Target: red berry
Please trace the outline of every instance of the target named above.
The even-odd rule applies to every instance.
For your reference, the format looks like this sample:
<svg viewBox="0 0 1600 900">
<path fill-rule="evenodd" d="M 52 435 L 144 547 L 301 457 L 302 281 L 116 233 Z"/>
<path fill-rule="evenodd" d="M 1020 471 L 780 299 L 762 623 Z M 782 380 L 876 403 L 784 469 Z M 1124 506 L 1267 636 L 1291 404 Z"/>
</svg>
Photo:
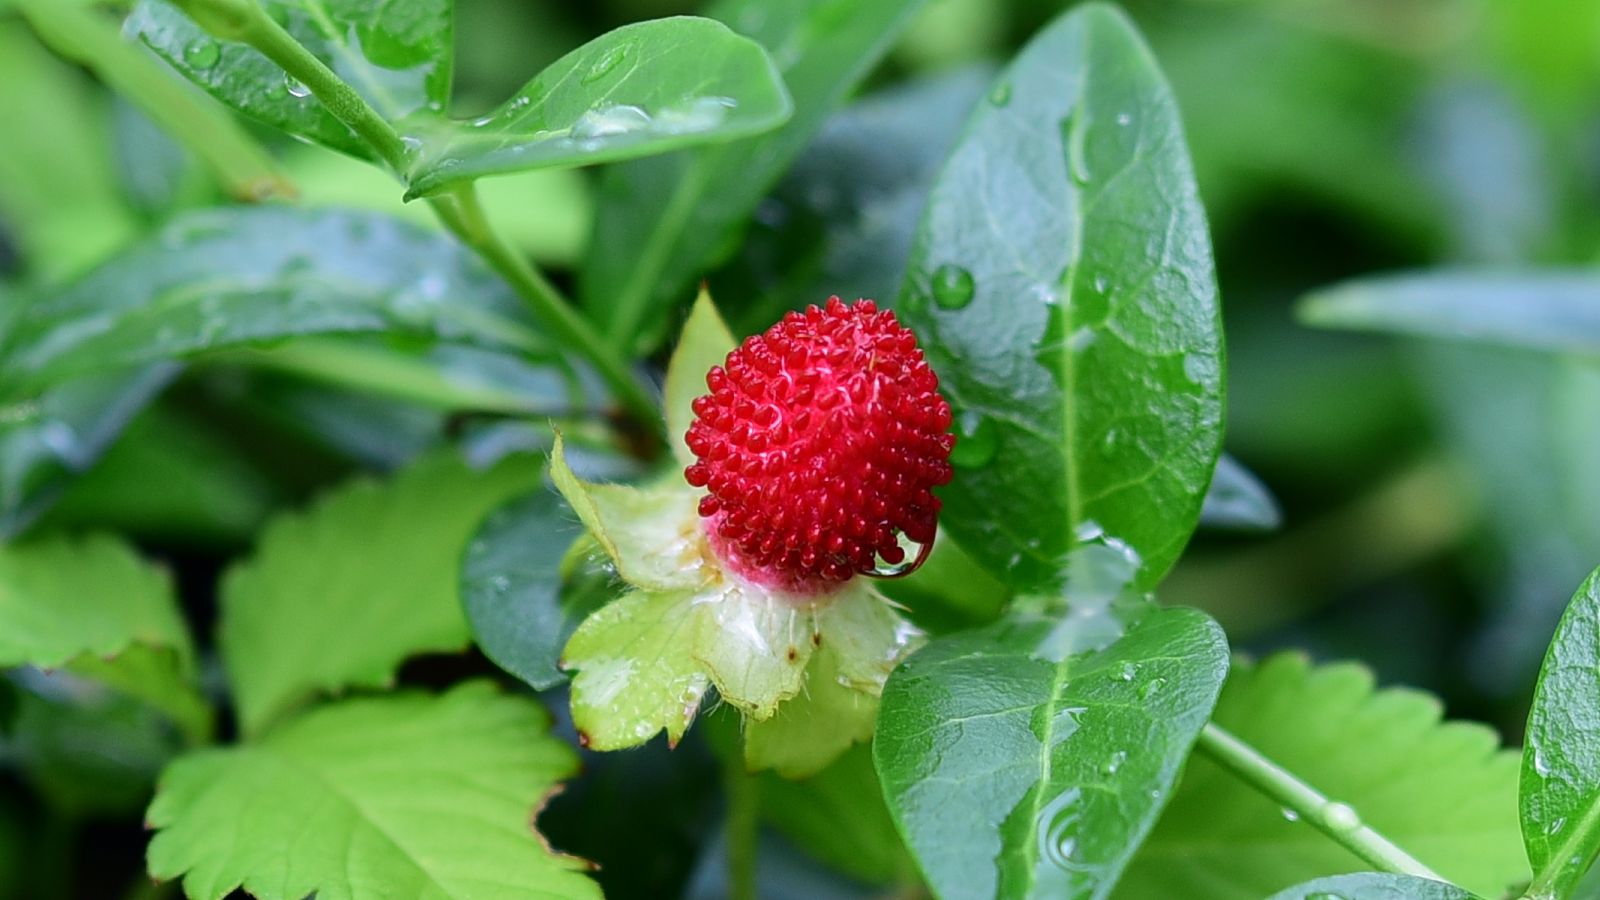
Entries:
<svg viewBox="0 0 1600 900">
<path fill-rule="evenodd" d="M 710 394 L 696 399 L 686 444 L 699 460 L 684 471 L 690 485 L 709 489 L 698 508 L 717 553 L 738 574 L 765 586 L 806 594 L 820 593 L 856 575 L 904 561 L 899 535 L 926 547 L 934 538 L 940 502 L 931 490 L 950 481 L 951 411 L 912 333 L 868 299 L 847 306 L 834 296 L 825 307 L 790 313 L 763 334 L 748 338 L 706 376 Z"/>
</svg>

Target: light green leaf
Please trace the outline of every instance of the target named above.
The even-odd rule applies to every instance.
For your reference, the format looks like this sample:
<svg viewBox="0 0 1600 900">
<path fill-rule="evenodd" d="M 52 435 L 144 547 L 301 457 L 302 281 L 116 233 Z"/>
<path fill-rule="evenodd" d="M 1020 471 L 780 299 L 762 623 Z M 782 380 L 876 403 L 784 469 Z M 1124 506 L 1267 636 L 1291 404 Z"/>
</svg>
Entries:
<svg viewBox="0 0 1600 900">
<path fill-rule="evenodd" d="M 13 390 L 35 388 L 88 372 L 124 367 L 289 336 L 331 332 L 398 332 L 526 350 L 543 346 L 509 288 L 458 244 L 440 235 L 371 213 L 312 211 L 283 207 L 239 207 L 189 212 L 63 290 L 38 298 L 12 323 L 3 346 L 4 380 Z"/>
<path fill-rule="evenodd" d="M 441 112 L 450 95 L 453 57 L 452 0 L 409 0 L 403 4 L 366 0 L 261 0 L 268 13 L 355 90 L 384 118 L 393 121 L 418 111 Z M 183 74 L 223 102 L 265 123 L 356 156 L 370 157 L 370 149 L 301 85 L 291 80 L 281 68 L 250 46 L 211 37 L 168 0 L 140 0 L 127 22 L 126 31 L 139 37 Z"/>
<path fill-rule="evenodd" d="M 1475 896 L 1453 885 L 1409 876 L 1372 873 L 1362 873 L 1315 880 L 1273 895 L 1269 900 L 1369 900 L 1479 900 Z"/>
<path fill-rule="evenodd" d="M 607 170 L 603 178 L 601 203 L 594 236 L 580 278 L 582 301 L 613 343 L 630 346 L 661 337 L 657 330 L 689 281 L 717 262 L 714 256 L 732 246 L 732 237 L 830 114 L 871 69 L 922 4 L 921 0 L 877 0 L 867 3 L 832 0 L 716 0 L 706 12 L 768 48 L 793 98 L 794 115 L 785 126 L 764 137 L 633 162 Z"/>
<path fill-rule="evenodd" d="M 1224 383 L 1221 323 L 1209 240 L 1173 98 L 1153 59 L 1127 18 L 1107 5 L 1078 6 L 1039 33 L 1000 76 L 969 122 L 929 199 L 897 310 L 918 334 L 957 416 L 956 477 L 944 491 L 945 524 L 975 558 L 1020 590 L 1058 584 L 1065 555 L 1086 535 L 1109 535 L 1130 545 L 1142 559 L 1141 585 L 1152 585 L 1170 568 L 1194 530 L 1221 444 Z"/>
<path fill-rule="evenodd" d="M 495 110 L 469 123 L 417 121 L 418 161 L 410 173 L 409 198 L 434 194 L 462 181 L 534 168 L 582 165 L 631 159 L 700 144 L 753 136 L 780 126 L 793 111 L 782 79 L 762 47 L 713 20 L 683 16 L 636 23 L 608 32 L 562 57 Z"/>
<path fill-rule="evenodd" d="M 1162 808 L 1219 691 L 1228 663 L 1226 642 L 1216 623 L 1194 610 L 1168 609 L 1115 617 L 1127 633 L 1098 635 L 1081 607 L 1060 621 L 1017 613 L 987 628 L 935 640 L 896 671 L 886 687 L 873 751 L 892 813 L 935 894 L 946 897 L 1003 897 L 1106 898 Z"/>
<path fill-rule="evenodd" d="M 667 369 L 664 391 L 664 402 L 668 434 L 672 442 L 675 459 L 685 467 L 696 461 L 683 439 L 694 420 L 692 401 L 709 392 L 705 377 L 712 367 L 722 365 L 737 343 L 706 289 L 702 289 L 695 302 L 680 334 Z"/>
<path fill-rule="evenodd" d="M 488 517 L 469 545 L 462 568 L 461 589 L 465 612 L 478 645 L 492 661 L 538 690 L 547 690 L 568 680 L 559 667 L 561 650 L 583 619 L 619 592 L 604 552 L 588 537 L 558 494 L 542 488 L 511 501 Z"/>
<path fill-rule="evenodd" d="M 1205 496 L 1200 515 L 1199 523 L 1201 527 L 1217 530 L 1244 531 L 1273 530 L 1281 525 L 1281 513 L 1275 499 L 1257 477 L 1231 456 L 1225 453 L 1219 458 L 1211 484 Z"/>
<path fill-rule="evenodd" d="M 180 876 L 191 900 L 218 900 L 238 887 L 263 900 L 358 900 L 369 897 L 413 897 L 434 900 L 521 900 L 525 898 L 599 898 L 599 888 L 583 874 L 584 862 L 552 852 L 530 824 L 540 804 L 579 767 L 575 752 L 549 735 L 549 716 L 531 699 L 499 695 L 491 685 L 476 681 L 436 698 L 413 694 L 339 702 L 296 719 L 258 743 L 205 751 L 181 759 L 167 769 L 146 818 L 158 831 L 147 852 L 151 875 L 162 879 Z"/>
<path fill-rule="evenodd" d="M 630 584 L 647 591 L 668 591 L 690 589 L 704 585 L 711 574 L 705 562 L 706 551 L 693 492 L 677 473 L 669 473 L 666 485 L 642 488 L 619 484 L 591 484 L 578 479 L 566 462 L 563 438 L 558 433 L 551 455 L 551 478 L 591 534 L 613 559 L 619 575 Z"/>
<path fill-rule="evenodd" d="M 1404 274 L 1351 281 L 1315 292 L 1300 302 L 1298 315 L 1307 324 L 1323 327 L 1400 333 L 1434 338 L 1532 348 L 1540 350 L 1600 355 L 1600 276 L 1589 270 L 1551 270 L 1518 272 L 1465 270 Z"/>
<path fill-rule="evenodd" d="M 878 697 L 841 683 L 839 652 L 830 644 L 826 644 L 813 652 L 803 690 L 779 706 L 776 713 L 768 719 L 748 721 L 745 726 L 744 747 L 745 763 L 752 772 L 771 768 L 784 779 L 806 778 L 817 774 L 837 759 L 854 744 L 870 740 L 874 732 L 879 705 Z"/>
<path fill-rule="evenodd" d="M 303 512 L 284 515 L 268 525 L 253 556 L 228 572 L 222 584 L 220 642 L 244 733 L 257 735 L 282 715 L 319 692 L 390 685 L 400 662 L 413 654 L 461 650 L 470 640 L 459 597 L 459 564 L 470 537 L 491 509 L 539 484 L 539 467 L 527 458 L 510 458 L 484 472 L 473 471 L 449 450 L 419 461 L 384 485 L 364 478 L 342 487 Z"/>
<path fill-rule="evenodd" d="M 1527 878 L 1527 865 L 1517 844 L 1515 805 L 1516 754 L 1500 750 L 1497 735 L 1483 725 L 1441 721 L 1441 707 L 1434 697 L 1404 688 L 1375 691 L 1371 672 L 1353 663 L 1312 667 L 1304 657 L 1285 653 L 1254 666 L 1234 665 L 1213 720 L 1334 800 L 1353 805 L 1364 822 L 1452 881 L 1487 897 L 1500 897 L 1507 886 Z M 1308 879 L 1364 869 L 1368 864 L 1306 823 L 1288 820 L 1278 806 L 1205 757 L 1191 758 L 1180 789 L 1123 879 L 1117 900 L 1166 900 L 1179 891 L 1187 900 L 1254 900 Z"/>
<path fill-rule="evenodd" d="M 1567 897 L 1600 853 L 1600 760 L 1595 753 L 1600 744 L 1600 574 L 1597 570 L 1577 590 L 1554 635 L 1540 673 L 1528 721 L 1521 771 L 1520 807 L 1523 839 L 1535 874 L 1530 898 Z"/>
<path fill-rule="evenodd" d="M 194 683 L 194 651 L 167 573 L 141 560 L 125 543 L 103 534 L 76 540 L 58 537 L 0 546 L 0 668 L 24 666 L 71 671 L 154 706 L 179 724 L 192 740 L 202 740 L 210 731 L 210 712 Z"/>
<path fill-rule="evenodd" d="M 706 604 L 695 604 L 696 595 L 686 591 L 654 593 L 639 591 L 622 596 L 591 615 L 581 624 L 564 650 L 560 666 L 579 670 L 571 685 L 572 716 L 583 745 L 596 750 L 621 749 L 643 743 L 664 728 L 671 744 L 676 745 L 693 721 L 710 680 L 693 653 L 701 621 L 710 618 Z"/>
</svg>

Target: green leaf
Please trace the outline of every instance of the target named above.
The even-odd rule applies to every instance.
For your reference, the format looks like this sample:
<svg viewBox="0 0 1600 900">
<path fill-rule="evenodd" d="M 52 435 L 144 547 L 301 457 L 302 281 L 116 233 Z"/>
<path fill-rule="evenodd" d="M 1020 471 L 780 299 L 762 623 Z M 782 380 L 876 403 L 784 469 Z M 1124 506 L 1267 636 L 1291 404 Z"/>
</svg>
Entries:
<svg viewBox="0 0 1600 900">
<path fill-rule="evenodd" d="M 238 887 L 263 900 L 298 900 L 314 893 L 321 900 L 391 897 L 491 900 L 518 898 L 599 898 L 598 887 L 581 873 L 586 864 L 545 847 L 530 823 L 537 808 L 579 767 L 576 753 L 548 733 L 549 716 L 530 699 L 499 695 L 490 684 L 474 681 L 437 698 L 414 694 L 345 701 L 306 714 L 259 742 L 194 754 L 177 761 L 164 773 L 147 818 L 158 831 L 147 852 L 151 875 L 163 879 L 180 876 L 191 900 L 218 900 Z"/>
<path fill-rule="evenodd" d="M 706 12 L 770 49 L 793 100 L 794 114 L 785 126 L 761 138 L 642 160 L 609 169 L 602 179 L 600 212 L 580 280 L 582 302 L 616 345 L 630 345 L 655 338 L 668 310 L 692 279 L 714 264 L 764 196 L 832 112 L 883 55 L 923 0 L 878 0 L 869 4 L 834 0 L 796 0 L 779 4 L 758 0 L 717 0 Z"/>
<path fill-rule="evenodd" d="M 563 647 L 582 620 L 618 593 L 614 582 L 605 568 L 605 558 L 591 540 L 582 542 L 592 553 L 579 555 L 576 565 L 569 565 L 584 531 L 560 497 L 552 491 L 540 489 L 512 501 L 490 515 L 469 544 L 463 564 L 461 590 L 465 612 L 478 645 L 490 659 L 537 690 L 546 690 L 568 680 L 558 665 Z"/>
<path fill-rule="evenodd" d="M 51 387 L 33 399 L 8 407 L 0 407 L 0 536 L 11 537 L 24 531 L 58 500 L 75 478 L 93 466 L 134 418 L 177 374 L 177 366 L 158 364 L 130 371 L 89 375 Z"/>
<path fill-rule="evenodd" d="M 1600 354 L 1600 277 L 1588 270 L 1513 271 L 1449 271 L 1407 274 L 1355 280 L 1315 292 L 1299 303 L 1301 321 L 1322 327 L 1378 331 L 1590 355 Z"/>
<path fill-rule="evenodd" d="M 680 465 L 688 466 L 696 460 L 684 442 L 685 436 L 695 418 L 692 408 L 693 400 L 710 392 L 705 379 L 712 367 L 722 365 L 737 343 L 712 300 L 708 291 L 702 289 L 680 334 L 667 370 L 664 389 L 664 403 L 668 434 L 671 440 L 675 458 Z"/>
<path fill-rule="evenodd" d="M 1372 873 L 1362 873 L 1314 880 L 1274 895 L 1268 900 L 1478 900 L 1475 896 L 1453 885 L 1410 876 Z"/>
<path fill-rule="evenodd" d="M 635 23 L 604 34 L 559 59 L 496 109 L 475 121 L 440 125 L 430 121 L 416 122 L 420 156 L 410 175 L 408 198 L 434 194 L 462 181 L 534 168 L 595 164 L 635 158 L 695 145 L 757 135 L 781 125 L 793 110 L 782 79 L 763 47 L 713 20 L 685 16 Z"/>
<path fill-rule="evenodd" d="M 1579 588 L 1555 632 L 1543 664 L 1529 715 L 1521 771 L 1521 818 L 1523 839 L 1535 874 L 1529 897 L 1567 897 L 1600 853 L 1600 762 L 1593 753 L 1600 736 L 1600 574 L 1597 570 Z"/>
<path fill-rule="evenodd" d="M 694 653 L 702 620 L 709 618 L 705 604 L 695 604 L 696 593 L 682 590 L 656 593 L 635 591 L 609 603 L 583 621 L 565 648 L 561 666 L 579 669 L 571 688 L 571 707 L 581 743 L 596 750 L 620 749 L 637 745 L 665 729 L 670 744 L 676 745 L 694 719 L 711 680 Z"/>
<path fill-rule="evenodd" d="M 364 478 L 338 489 L 305 511 L 282 516 L 267 526 L 253 557 L 229 570 L 222 584 L 220 641 L 243 732 L 255 736 L 292 708 L 319 692 L 390 685 L 401 661 L 415 654 L 461 650 L 470 640 L 459 597 L 459 564 L 470 538 L 489 511 L 538 484 L 539 467 L 527 458 L 509 458 L 488 471 L 474 471 L 448 450 L 419 461 L 384 485 Z"/>
<path fill-rule="evenodd" d="M 58 537 L 0 546 L 0 668 L 23 666 L 67 670 L 152 705 L 173 719 L 192 740 L 201 740 L 210 732 L 210 712 L 194 685 L 195 654 L 166 572 L 141 560 L 131 548 L 113 537 L 101 535 L 77 539 Z"/>
<path fill-rule="evenodd" d="M 1093 608 L 1081 606 L 1060 621 L 1017 615 L 989 627 L 936 640 L 908 660 L 888 681 L 874 746 L 876 763 L 893 815 L 935 893 L 947 897 L 1107 897 L 1122 869 L 1156 819 L 1213 704 L 1227 669 L 1227 646 L 1221 631 L 1206 615 L 1187 609 L 1154 609 L 1126 624 L 1126 634 L 1095 635 Z"/>
<path fill-rule="evenodd" d="M 1352 805 L 1367 824 L 1455 883 L 1487 897 L 1501 897 L 1507 886 L 1527 879 L 1527 865 L 1516 842 L 1516 754 L 1500 750 L 1496 733 L 1481 724 L 1442 721 L 1439 701 L 1421 692 L 1394 688 L 1375 691 L 1371 672 L 1354 663 L 1314 667 L 1302 656 L 1284 653 L 1254 666 L 1235 664 L 1213 720 L 1332 799 Z M 1180 789 L 1123 879 L 1118 900 L 1165 900 L 1179 893 L 1187 900 L 1254 900 L 1308 879 L 1364 869 L 1368 864 L 1306 823 L 1290 820 L 1277 805 L 1208 759 L 1191 758 Z"/>
<path fill-rule="evenodd" d="M 1205 496 L 1199 519 L 1200 526 L 1211 529 L 1237 531 L 1261 531 L 1277 529 L 1281 523 L 1281 513 L 1275 499 L 1257 477 L 1231 456 L 1225 453 L 1219 458 L 1211 484 Z"/>
<path fill-rule="evenodd" d="M 451 0 L 409 0 L 403 4 L 366 0 L 260 0 L 267 11 L 299 41 L 356 90 L 381 116 L 392 122 L 417 111 L 442 112 L 451 90 L 453 44 Z M 217 98 L 252 117 L 297 135 L 359 157 L 371 157 L 370 149 L 301 85 L 289 78 L 279 66 L 248 45 L 218 39 L 205 32 L 173 4 L 162 0 L 140 0 L 125 26 L 182 73 Z"/>
<path fill-rule="evenodd" d="M 1209 241 L 1173 99 L 1148 50 L 1124 16 L 1106 5 L 1078 6 L 1037 35 L 996 81 L 988 102 L 975 111 L 929 199 L 897 311 L 919 335 L 957 415 L 956 477 L 944 492 L 945 524 L 976 559 L 1020 589 L 1040 588 L 1058 582 L 1063 556 L 1085 535 L 1109 535 L 1130 545 L 1142 558 L 1141 585 L 1151 585 L 1170 567 L 1193 532 L 1220 448 L 1224 384 L 1221 325 Z"/>
<path fill-rule="evenodd" d="M 86 372 L 122 367 L 295 335 L 331 332 L 407 332 L 457 341 L 529 349 L 542 345 L 510 290 L 458 244 L 440 235 L 373 214 L 259 207 L 206 210 L 184 215 L 67 288 L 31 303 L 10 329 L 3 359 L 7 378 L 16 387 L 35 388 Z"/>
</svg>

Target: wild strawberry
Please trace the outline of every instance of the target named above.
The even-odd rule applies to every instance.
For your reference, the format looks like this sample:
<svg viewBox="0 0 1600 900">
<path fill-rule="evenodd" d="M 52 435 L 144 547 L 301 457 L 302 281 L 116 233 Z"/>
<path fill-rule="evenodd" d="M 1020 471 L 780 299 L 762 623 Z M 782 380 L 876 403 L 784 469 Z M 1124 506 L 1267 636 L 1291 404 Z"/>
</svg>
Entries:
<svg viewBox="0 0 1600 900">
<path fill-rule="evenodd" d="M 706 376 L 709 393 L 696 399 L 685 443 L 698 460 L 684 471 L 690 485 L 709 489 L 698 505 L 713 549 L 726 565 L 746 579 L 766 587 L 807 595 L 824 593 L 857 574 L 883 574 L 880 561 L 894 567 L 906 561 L 900 535 L 922 547 L 912 563 L 891 572 L 900 575 L 918 566 L 934 539 L 940 502 L 931 490 L 950 481 L 951 410 L 912 333 L 869 299 L 847 305 L 834 296 L 825 307 L 792 312 L 762 335 L 749 337 Z"/>
</svg>

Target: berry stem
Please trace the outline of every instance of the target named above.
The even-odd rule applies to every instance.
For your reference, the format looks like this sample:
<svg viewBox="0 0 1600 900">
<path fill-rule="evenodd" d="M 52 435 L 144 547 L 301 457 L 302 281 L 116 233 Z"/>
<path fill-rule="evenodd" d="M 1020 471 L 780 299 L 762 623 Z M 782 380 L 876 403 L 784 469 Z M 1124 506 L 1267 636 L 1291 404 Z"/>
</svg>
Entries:
<svg viewBox="0 0 1600 900">
<path fill-rule="evenodd" d="M 756 778 L 744 769 L 742 744 L 724 763 L 726 797 L 728 805 L 725 828 L 725 840 L 727 857 L 728 893 L 730 900 L 757 900 L 757 846 L 759 822 L 759 786 Z"/>
<path fill-rule="evenodd" d="M 1208 723 L 1201 732 L 1196 749 L 1283 808 L 1286 815 L 1309 824 L 1380 871 L 1414 876 L 1446 883 L 1446 879 L 1381 834 L 1363 823 L 1350 806 L 1332 800 L 1264 755 L 1254 747 L 1214 723 Z"/>
</svg>

